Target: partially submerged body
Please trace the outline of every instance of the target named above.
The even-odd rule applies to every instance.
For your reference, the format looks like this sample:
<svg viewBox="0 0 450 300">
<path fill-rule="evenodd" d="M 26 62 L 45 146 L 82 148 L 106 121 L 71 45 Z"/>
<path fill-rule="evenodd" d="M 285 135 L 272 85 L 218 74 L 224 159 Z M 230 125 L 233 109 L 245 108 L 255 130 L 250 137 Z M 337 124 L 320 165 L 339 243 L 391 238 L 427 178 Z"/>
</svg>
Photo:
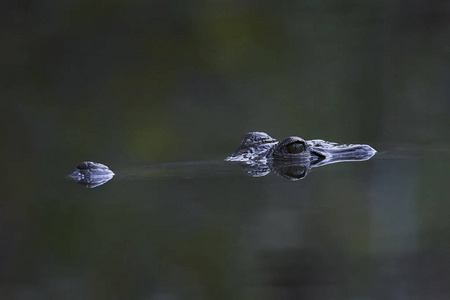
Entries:
<svg viewBox="0 0 450 300">
<path fill-rule="evenodd" d="M 253 177 L 259 177 L 264 176 L 272 171 L 290 180 L 298 180 L 306 176 L 309 170 L 313 167 L 317 167 L 339 162 L 354 161 L 362 161 L 370 159 L 377 151 L 368 145 L 360 144 L 339 144 L 318 139 L 308 141 L 296 136 L 292 136 L 279 141 L 275 140 L 267 134 L 262 132 L 249 132 L 244 137 L 239 147 L 235 153 L 227 157 L 225 160 L 239 162 L 246 172 Z"/>
<path fill-rule="evenodd" d="M 322 140 L 305 140 L 299 137 L 292 136 L 279 141 L 262 132 L 250 132 L 245 135 L 237 151 L 224 160 L 238 162 L 248 174 L 254 177 L 261 177 L 273 172 L 290 180 L 298 180 L 306 176 L 308 172 L 311 168 L 339 162 L 352 161 L 361 161 L 370 159 L 376 152 L 373 148 L 367 145 L 357 144 L 349 145 L 333 143 Z M 91 188 L 101 185 L 112 179 L 115 174 L 105 165 L 89 161 L 82 163 L 68 176 L 84 186 Z"/>
</svg>

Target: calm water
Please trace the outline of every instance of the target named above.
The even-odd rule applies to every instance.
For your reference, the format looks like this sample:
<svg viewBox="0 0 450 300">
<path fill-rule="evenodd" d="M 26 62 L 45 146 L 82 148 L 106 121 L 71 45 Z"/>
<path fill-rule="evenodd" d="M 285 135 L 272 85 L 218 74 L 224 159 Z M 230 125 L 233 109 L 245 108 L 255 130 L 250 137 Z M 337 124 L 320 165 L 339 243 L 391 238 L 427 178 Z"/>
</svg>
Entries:
<svg viewBox="0 0 450 300">
<path fill-rule="evenodd" d="M 2 229 L 2 274 L 6 296 L 19 299 L 44 299 L 54 297 L 68 299 L 108 298 L 119 299 L 294 299 L 304 297 L 308 299 L 419 299 L 445 299 L 449 294 L 450 262 L 448 258 L 450 227 L 448 220 L 449 176 L 437 177 L 435 171 L 448 169 L 450 152 L 439 152 L 446 160 L 437 159 L 434 151 L 409 152 L 393 150 L 379 152 L 370 161 L 335 164 L 314 169 L 303 180 L 292 182 L 272 174 L 259 178 L 249 177 L 237 164 L 215 161 L 132 167 L 116 170 L 117 176 L 108 183 L 93 189 L 87 189 L 57 173 L 44 174 L 34 196 L 21 203 L 10 204 L 9 218 L 16 219 Z"/>
<path fill-rule="evenodd" d="M 265 2 L 235 1 L 207 4 L 137 0 L 92 3 L 77 1 L 39 5 L 26 2 L 5 4 L 0 11 L 4 24 L 2 39 L 1 133 L 0 236 L 0 299 L 356 299 L 450 299 L 450 70 L 450 15 L 448 1 L 364 1 Z M 249 176 L 238 164 L 223 162 L 224 158 L 235 151 L 247 131 L 264 131 L 278 139 L 293 135 L 308 139 L 318 138 L 341 143 L 371 144 L 379 152 L 368 161 L 334 164 L 312 169 L 304 179 L 293 182 L 273 173 L 257 178 Z M 85 160 L 105 163 L 117 174 L 111 181 L 89 190 L 64 176 Z"/>
</svg>

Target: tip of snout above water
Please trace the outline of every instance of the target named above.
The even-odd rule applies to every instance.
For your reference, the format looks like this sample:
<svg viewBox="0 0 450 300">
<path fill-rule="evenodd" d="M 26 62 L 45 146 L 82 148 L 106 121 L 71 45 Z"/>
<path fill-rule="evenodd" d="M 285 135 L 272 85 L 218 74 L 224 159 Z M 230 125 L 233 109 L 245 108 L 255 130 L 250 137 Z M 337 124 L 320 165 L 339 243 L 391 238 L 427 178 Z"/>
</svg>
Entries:
<svg viewBox="0 0 450 300">
<path fill-rule="evenodd" d="M 67 175 L 67 177 L 76 181 L 80 184 L 88 188 L 93 188 L 103 184 L 107 182 L 113 178 L 115 174 L 114 172 L 110 170 L 107 166 L 103 164 L 90 161 L 86 161 L 79 164 L 73 172 Z"/>
</svg>

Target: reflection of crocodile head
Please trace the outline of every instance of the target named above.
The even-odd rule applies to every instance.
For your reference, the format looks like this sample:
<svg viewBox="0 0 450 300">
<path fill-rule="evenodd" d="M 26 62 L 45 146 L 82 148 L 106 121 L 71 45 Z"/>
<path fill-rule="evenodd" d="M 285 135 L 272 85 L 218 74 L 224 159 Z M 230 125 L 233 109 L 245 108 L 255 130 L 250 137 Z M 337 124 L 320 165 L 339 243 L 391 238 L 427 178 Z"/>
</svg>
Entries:
<svg viewBox="0 0 450 300">
<path fill-rule="evenodd" d="M 371 146 L 358 144 L 352 145 L 347 145 L 328 142 L 321 140 L 314 140 L 306 141 L 300 137 L 292 136 L 280 141 L 275 140 L 265 133 L 259 132 L 251 132 L 246 134 L 237 151 L 233 154 L 226 158 L 226 161 L 235 161 L 239 162 L 247 173 L 254 177 L 259 177 L 264 176 L 272 171 L 290 180 L 298 180 L 306 176 L 311 168 L 339 162 L 352 161 L 362 161 L 370 159 L 376 152 Z"/>
<path fill-rule="evenodd" d="M 87 161 L 78 165 L 76 169 L 72 173 L 67 176 L 73 179 L 84 186 L 88 188 L 93 188 L 103 184 L 112 179 L 115 174 L 106 166 L 102 164 L 88 161 Z"/>
</svg>

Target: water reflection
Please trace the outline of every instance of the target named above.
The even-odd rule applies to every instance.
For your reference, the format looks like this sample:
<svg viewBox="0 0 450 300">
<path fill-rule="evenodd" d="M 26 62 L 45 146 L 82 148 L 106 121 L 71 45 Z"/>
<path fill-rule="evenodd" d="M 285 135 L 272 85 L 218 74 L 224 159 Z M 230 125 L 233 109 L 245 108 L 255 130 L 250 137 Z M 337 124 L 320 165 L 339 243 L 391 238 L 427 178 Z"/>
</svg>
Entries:
<svg viewBox="0 0 450 300">
<path fill-rule="evenodd" d="M 345 159 L 319 160 L 312 161 L 308 159 L 304 160 L 291 161 L 275 160 L 267 161 L 266 163 L 260 162 L 241 162 L 239 164 L 247 174 L 253 177 L 262 177 L 267 175 L 272 172 L 291 181 L 296 181 L 302 179 L 308 175 L 312 168 L 323 166 L 339 162 L 358 161 L 364 161 L 369 159 L 376 153 L 372 153 L 368 156 L 351 159 Z"/>
<path fill-rule="evenodd" d="M 364 161 L 370 159 L 376 152 L 366 152 L 363 156 L 360 152 L 356 155 L 337 156 L 318 159 L 311 159 L 310 157 L 292 160 L 283 160 L 279 159 L 263 161 L 247 161 L 238 163 L 249 176 L 256 177 L 262 177 L 267 175 L 272 172 L 291 181 L 296 181 L 305 178 L 312 168 L 340 162 L 359 161 Z M 164 171 L 171 176 L 175 176 L 180 175 L 180 170 L 184 170 L 184 174 L 190 174 L 190 176 L 207 176 L 211 175 L 198 171 L 206 165 L 208 169 L 208 173 L 216 171 L 220 172 L 223 166 L 213 162 L 201 162 L 173 163 L 158 165 L 147 167 L 147 170 L 135 170 L 131 172 L 133 174 L 120 174 L 133 179 L 140 178 L 157 177 L 161 177 Z M 87 188 L 94 188 L 104 184 L 113 178 L 115 174 L 104 164 L 87 161 L 77 166 L 75 170 L 66 177 L 72 179 Z"/>
</svg>

